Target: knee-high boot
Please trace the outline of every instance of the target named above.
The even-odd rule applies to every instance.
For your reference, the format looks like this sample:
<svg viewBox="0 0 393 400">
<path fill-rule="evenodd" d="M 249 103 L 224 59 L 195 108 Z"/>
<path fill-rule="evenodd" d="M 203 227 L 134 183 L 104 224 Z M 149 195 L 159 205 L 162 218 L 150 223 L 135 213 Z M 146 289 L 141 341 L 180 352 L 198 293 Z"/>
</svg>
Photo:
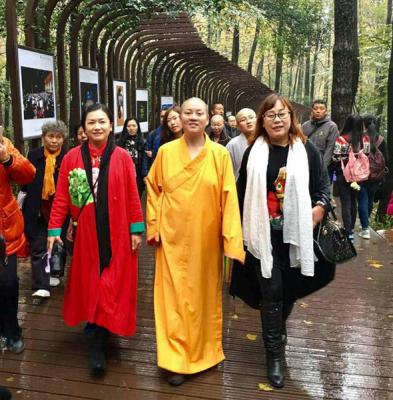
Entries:
<svg viewBox="0 0 393 400">
<path fill-rule="evenodd" d="M 89 339 L 89 365 L 93 376 L 98 376 L 102 375 L 105 371 L 106 367 L 106 354 L 105 356 L 106 349 L 106 345 L 109 334 L 109 332 L 104 328 L 96 326 Z"/>
<path fill-rule="evenodd" d="M 293 307 L 294 307 L 294 303 L 283 303 L 282 314 L 282 341 L 284 345 L 284 347 L 287 343 L 287 328 L 286 323 L 289 316 L 292 311 Z"/>
<path fill-rule="evenodd" d="M 267 368 L 267 372 L 268 378 L 272 386 L 279 388 L 284 386 L 283 346 L 282 337 L 282 328 L 283 306 L 282 302 L 262 302 L 261 316 L 263 333 L 263 338 L 266 352 Z"/>
</svg>

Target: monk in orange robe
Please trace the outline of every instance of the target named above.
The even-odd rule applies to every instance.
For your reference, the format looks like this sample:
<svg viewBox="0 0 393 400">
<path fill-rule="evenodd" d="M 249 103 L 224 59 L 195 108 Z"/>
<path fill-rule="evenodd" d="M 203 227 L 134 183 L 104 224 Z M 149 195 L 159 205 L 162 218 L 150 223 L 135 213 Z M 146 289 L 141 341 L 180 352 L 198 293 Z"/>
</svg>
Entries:
<svg viewBox="0 0 393 400">
<path fill-rule="evenodd" d="M 217 365 L 224 359 L 222 344 L 222 275 L 224 255 L 244 262 L 244 256 L 240 218 L 234 174 L 229 153 L 224 147 L 211 141 L 204 131 L 208 121 L 207 106 L 201 99 L 191 98 L 183 103 L 181 113 L 184 134 L 181 138 L 166 144 L 161 147 L 147 178 L 147 237 L 149 244 L 156 244 L 156 267 L 154 297 L 158 366 L 172 372 L 168 380 L 170 384 L 178 385 L 184 382 L 186 374 L 193 374 Z"/>
</svg>

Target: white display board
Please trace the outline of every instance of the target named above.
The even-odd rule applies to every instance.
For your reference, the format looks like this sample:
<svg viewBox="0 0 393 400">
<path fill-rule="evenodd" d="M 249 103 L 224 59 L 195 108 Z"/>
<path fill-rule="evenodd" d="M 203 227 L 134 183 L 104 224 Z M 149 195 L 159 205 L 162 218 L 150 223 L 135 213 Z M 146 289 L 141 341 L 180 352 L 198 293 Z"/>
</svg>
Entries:
<svg viewBox="0 0 393 400">
<path fill-rule="evenodd" d="M 174 100 L 173 96 L 161 96 L 161 110 L 166 109 L 168 109 L 173 106 L 174 102 Z"/>
<path fill-rule="evenodd" d="M 113 103 L 114 125 L 114 133 L 118 133 L 122 131 L 124 123 L 127 118 L 127 94 L 126 81 L 114 80 L 113 83 L 113 99 L 114 105 Z"/>
<path fill-rule="evenodd" d="M 147 133 L 148 131 L 148 91 L 145 89 L 136 89 L 136 117 L 139 121 L 142 133 Z"/>
<path fill-rule="evenodd" d="M 22 135 L 24 139 L 28 139 L 40 137 L 42 133 L 41 129 L 43 124 L 52 121 L 56 121 L 56 103 L 54 73 L 54 58 L 52 54 L 47 53 L 21 47 L 18 50 L 21 103 L 22 127 L 23 130 Z"/>
<path fill-rule="evenodd" d="M 79 77 L 80 99 L 80 110 L 81 116 L 87 107 L 93 104 L 96 104 L 99 100 L 99 81 L 98 70 L 81 67 L 79 69 Z"/>
</svg>

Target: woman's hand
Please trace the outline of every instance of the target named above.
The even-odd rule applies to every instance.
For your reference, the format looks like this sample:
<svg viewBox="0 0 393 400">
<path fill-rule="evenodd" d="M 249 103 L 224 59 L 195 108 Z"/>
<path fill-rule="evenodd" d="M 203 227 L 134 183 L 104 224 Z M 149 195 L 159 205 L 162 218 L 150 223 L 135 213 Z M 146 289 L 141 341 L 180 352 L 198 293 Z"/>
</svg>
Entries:
<svg viewBox="0 0 393 400">
<path fill-rule="evenodd" d="M 319 204 L 312 208 L 312 210 L 313 228 L 314 228 L 322 221 L 325 214 L 325 209 L 321 204 L 320 206 Z"/>
<path fill-rule="evenodd" d="M 134 252 L 138 250 L 142 242 L 142 235 L 140 234 L 131 234 L 131 248 Z"/>
<path fill-rule="evenodd" d="M 150 150 L 145 150 L 146 155 L 150 158 L 152 158 L 152 151 Z"/>
<path fill-rule="evenodd" d="M 47 238 L 47 249 L 49 253 L 51 253 L 55 242 L 57 242 L 63 245 L 63 242 L 60 236 L 52 236 Z"/>
</svg>

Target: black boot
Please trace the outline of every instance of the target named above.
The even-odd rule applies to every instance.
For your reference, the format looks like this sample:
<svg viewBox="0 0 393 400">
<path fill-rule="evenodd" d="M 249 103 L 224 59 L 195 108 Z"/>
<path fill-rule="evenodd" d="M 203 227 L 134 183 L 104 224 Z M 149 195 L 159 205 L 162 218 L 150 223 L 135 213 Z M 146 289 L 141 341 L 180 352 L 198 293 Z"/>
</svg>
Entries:
<svg viewBox="0 0 393 400">
<path fill-rule="evenodd" d="M 264 342 L 266 351 L 267 371 L 268 379 L 272 386 L 278 388 L 282 388 L 284 385 L 283 347 L 282 336 L 282 309 L 283 307 L 282 302 L 272 303 L 274 302 L 263 302 L 262 305 L 261 316 Z"/>
<path fill-rule="evenodd" d="M 96 377 L 102 376 L 104 374 L 106 367 L 106 358 L 105 353 L 106 349 L 106 345 L 109 333 L 106 329 L 96 326 L 96 328 L 91 335 L 89 345 L 89 366 L 91 370 L 91 374 Z"/>
<path fill-rule="evenodd" d="M 287 343 L 287 330 L 286 323 L 289 316 L 292 311 L 293 307 L 294 307 L 294 303 L 283 303 L 282 316 L 282 341 L 284 345 L 284 347 Z"/>
</svg>

